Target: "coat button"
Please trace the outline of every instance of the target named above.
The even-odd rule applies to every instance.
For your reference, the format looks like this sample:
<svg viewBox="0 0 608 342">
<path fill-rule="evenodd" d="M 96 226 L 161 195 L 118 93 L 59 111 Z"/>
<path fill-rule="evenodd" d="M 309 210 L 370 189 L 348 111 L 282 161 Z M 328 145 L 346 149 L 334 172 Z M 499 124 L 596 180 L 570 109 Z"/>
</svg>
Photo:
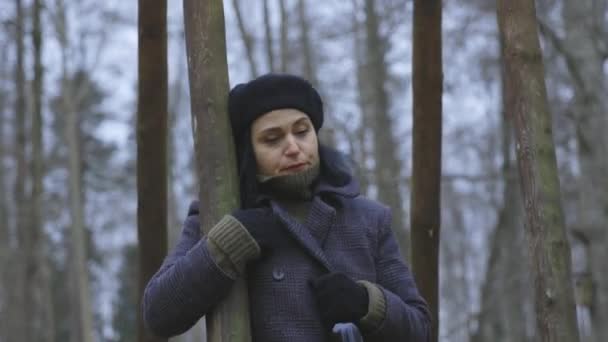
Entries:
<svg viewBox="0 0 608 342">
<path fill-rule="evenodd" d="M 275 281 L 279 281 L 283 280 L 285 276 L 284 272 L 279 269 L 274 269 L 273 272 L 273 278 Z"/>
</svg>

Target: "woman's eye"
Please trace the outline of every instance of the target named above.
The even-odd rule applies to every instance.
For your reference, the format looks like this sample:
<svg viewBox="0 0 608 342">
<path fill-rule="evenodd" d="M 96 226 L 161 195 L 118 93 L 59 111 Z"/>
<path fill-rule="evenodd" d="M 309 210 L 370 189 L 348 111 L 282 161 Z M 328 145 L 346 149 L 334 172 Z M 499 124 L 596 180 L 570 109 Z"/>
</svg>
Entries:
<svg viewBox="0 0 608 342">
<path fill-rule="evenodd" d="M 296 131 L 295 134 L 299 136 L 301 136 L 305 135 L 309 132 L 309 128 L 304 128 L 306 129 L 301 129 Z"/>
<path fill-rule="evenodd" d="M 270 137 L 266 137 L 264 140 L 265 143 L 270 144 L 274 144 L 278 142 L 279 141 L 279 137 L 272 136 Z"/>
</svg>

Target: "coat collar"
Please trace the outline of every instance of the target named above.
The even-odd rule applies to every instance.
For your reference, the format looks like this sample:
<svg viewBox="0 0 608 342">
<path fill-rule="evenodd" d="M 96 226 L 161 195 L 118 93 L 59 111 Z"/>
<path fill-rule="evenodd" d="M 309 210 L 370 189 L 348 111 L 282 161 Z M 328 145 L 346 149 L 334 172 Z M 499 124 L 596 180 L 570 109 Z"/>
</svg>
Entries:
<svg viewBox="0 0 608 342">
<path fill-rule="evenodd" d="M 340 197 L 353 198 L 360 194 L 360 188 L 357 180 L 356 180 L 351 176 L 349 180 L 346 184 L 340 185 L 334 184 L 320 174 L 318 181 L 313 185 L 312 192 L 313 199 L 320 196 L 327 195 L 332 195 Z M 268 202 L 273 199 L 273 195 L 266 193 L 262 193 L 258 195 L 256 203 Z"/>
<path fill-rule="evenodd" d="M 321 178 L 319 182 L 314 186 L 313 191 L 313 195 L 331 194 L 343 197 L 353 198 L 360 194 L 360 190 L 358 182 L 355 179 L 351 177 L 347 184 L 341 185 L 335 185 Z"/>
</svg>

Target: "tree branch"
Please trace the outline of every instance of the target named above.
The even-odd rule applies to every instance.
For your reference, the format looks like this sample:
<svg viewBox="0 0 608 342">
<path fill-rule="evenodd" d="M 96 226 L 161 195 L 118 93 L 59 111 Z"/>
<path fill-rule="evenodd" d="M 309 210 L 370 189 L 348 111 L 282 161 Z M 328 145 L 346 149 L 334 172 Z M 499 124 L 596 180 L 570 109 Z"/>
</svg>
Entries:
<svg viewBox="0 0 608 342">
<path fill-rule="evenodd" d="M 545 39 L 549 41 L 554 48 L 558 51 L 565 60 L 568 71 L 577 87 L 583 89 L 584 93 L 587 93 L 585 86 L 585 83 L 582 76 L 577 67 L 577 63 L 574 57 L 568 50 L 564 45 L 563 38 L 559 37 L 557 33 L 550 28 L 541 18 L 538 18 L 539 28 L 541 34 Z"/>
</svg>

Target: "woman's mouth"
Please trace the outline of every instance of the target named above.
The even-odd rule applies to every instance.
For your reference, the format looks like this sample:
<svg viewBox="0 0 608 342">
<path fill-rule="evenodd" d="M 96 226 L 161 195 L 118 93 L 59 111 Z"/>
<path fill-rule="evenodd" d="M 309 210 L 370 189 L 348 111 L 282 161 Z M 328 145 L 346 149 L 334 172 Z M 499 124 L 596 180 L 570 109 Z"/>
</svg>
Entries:
<svg viewBox="0 0 608 342">
<path fill-rule="evenodd" d="M 288 166 L 280 170 L 283 172 L 296 172 L 304 170 L 307 166 L 309 164 L 305 163 L 297 163 Z"/>
</svg>

